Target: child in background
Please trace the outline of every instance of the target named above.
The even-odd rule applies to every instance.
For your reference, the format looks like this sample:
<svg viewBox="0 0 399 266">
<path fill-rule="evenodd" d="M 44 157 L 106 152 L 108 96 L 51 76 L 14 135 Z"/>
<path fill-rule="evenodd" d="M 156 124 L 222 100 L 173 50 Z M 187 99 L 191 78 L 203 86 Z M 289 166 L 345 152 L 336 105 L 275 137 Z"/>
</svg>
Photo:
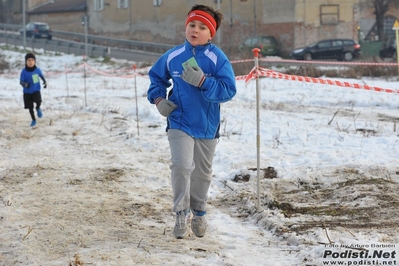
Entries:
<svg viewBox="0 0 399 266">
<path fill-rule="evenodd" d="M 32 120 L 30 126 L 33 127 L 36 125 L 36 120 L 34 112 L 34 103 L 36 103 L 36 108 L 38 118 L 42 118 L 42 112 L 40 106 L 42 101 L 41 96 L 41 87 L 39 78 L 41 78 L 43 82 L 43 87 L 45 88 L 47 87 L 46 82 L 41 70 L 35 65 L 36 61 L 35 55 L 32 53 L 27 53 L 25 56 L 25 68 L 21 71 L 20 80 L 20 84 L 23 88 L 24 108 L 29 110 Z"/>
<path fill-rule="evenodd" d="M 155 104 L 161 115 L 167 117 L 167 130 L 169 145 L 171 153 L 171 178 L 173 193 L 173 212 L 176 212 L 176 220 L 173 232 L 176 238 L 181 239 L 189 234 L 190 222 L 192 231 L 196 237 L 203 237 L 206 231 L 207 223 L 205 218 L 208 193 L 212 177 L 212 163 L 217 142 L 219 137 L 220 119 L 220 104 L 231 100 L 236 93 L 236 85 L 234 72 L 231 63 L 221 49 L 211 43 L 223 19 L 223 15 L 220 11 L 204 5 L 194 5 L 189 12 L 186 20 L 185 34 L 186 40 L 184 44 L 174 47 L 161 56 L 149 71 L 150 85 L 148 92 L 148 99 L 150 103 Z M 173 83 L 173 89 L 167 92 L 168 88 L 172 86 L 171 79 Z"/>
</svg>

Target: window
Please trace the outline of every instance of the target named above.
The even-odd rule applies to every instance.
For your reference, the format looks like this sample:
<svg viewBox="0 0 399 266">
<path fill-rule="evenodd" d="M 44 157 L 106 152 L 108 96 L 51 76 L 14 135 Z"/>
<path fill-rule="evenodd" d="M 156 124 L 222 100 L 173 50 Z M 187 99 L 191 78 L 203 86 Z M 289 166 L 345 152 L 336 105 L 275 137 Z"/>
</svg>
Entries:
<svg viewBox="0 0 399 266">
<path fill-rule="evenodd" d="M 245 41 L 244 44 L 246 46 L 250 46 L 257 45 L 255 44 L 259 41 L 258 40 L 255 36 L 254 38 L 250 38 Z"/>
<path fill-rule="evenodd" d="M 386 39 L 395 39 L 395 30 L 392 29 L 394 24 L 396 20 L 397 19 L 391 16 L 385 16 L 384 21 L 384 34 Z"/>
<path fill-rule="evenodd" d="M 22 1 L 13 1 L 12 4 L 13 2 L 13 7 L 12 11 L 16 14 L 20 14 L 24 11 L 21 10 L 23 9 L 22 5 Z"/>
<path fill-rule="evenodd" d="M 343 42 L 340 40 L 333 40 L 332 43 L 333 48 L 334 47 L 338 47 L 343 46 Z"/>
<path fill-rule="evenodd" d="M 320 42 L 318 45 L 319 48 L 326 48 L 330 47 L 330 41 L 323 41 L 325 42 Z"/>
<path fill-rule="evenodd" d="M 321 25 L 335 25 L 339 23 L 339 5 L 321 5 L 320 8 L 320 21 Z"/>
<path fill-rule="evenodd" d="M 162 4 L 162 0 L 153 0 L 153 5 L 156 6 L 161 6 Z"/>
<path fill-rule="evenodd" d="M 262 37 L 262 44 L 265 45 L 276 45 L 277 43 L 274 37 Z"/>
<path fill-rule="evenodd" d="M 104 0 L 94 0 L 94 10 L 97 11 L 102 11 L 104 8 Z"/>
<path fill-rule="evenodd" d="M 118 0 L 118 8 L 123 9 L 124 9 L 128 8 L 129 4 L 129 0 Z"/>
<path fill-rule="evenodd" d="M 354 41 L 348 40 L 344 40 L 343 43 L 345 46 L 351 46 L 355 45 Z"/>
<path fill-rule="evenodd" d="M 45 24 L 43 25 L 38 25 L 37 28 L 41 31 L 49 30 L 49 28 L 50 30 L 49 25 Z"/>
</svg>

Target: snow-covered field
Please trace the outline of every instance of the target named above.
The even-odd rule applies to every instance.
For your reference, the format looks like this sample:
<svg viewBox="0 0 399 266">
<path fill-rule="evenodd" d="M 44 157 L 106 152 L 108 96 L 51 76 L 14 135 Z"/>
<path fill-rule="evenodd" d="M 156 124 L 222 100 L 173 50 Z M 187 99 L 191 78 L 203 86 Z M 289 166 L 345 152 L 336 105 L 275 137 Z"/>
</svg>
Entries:
<svg viewBox="0 0 399 266">
<path fill-rule="evenodd" d="M 0 52 L 11 67 L 1 74 L 0 107 L 0 265 L 271 265 L 345 265 L 397 265 L 399 213 L 399 141 L 397 124 L 399 120 L 399 95 L 333 86 L 266 78 L 260 80 L 261 101 L 260 138 L 260 209 L 258 209 L 256 102 L 256 83 L 237 80 L 238 93 L 233 100 L 222 105 L 221 137 L 214 160 L 214 178 L 209 195 L 208 230 L 204 238 L 189 237 L 183 240 L 173 239 L 172 232 L 174 222 L 169 164 L 170 157 L 164 119 L 146 99 L 148 85 L 147 68 L 126 72 L 134 63 L 115 59 L 112 63 L 103 63 L 98 59 L 89 59 L 85 80 L 81 57 L 37 53 L 37 64 L 48 78 L 48 88 L 42 90 L 43 116 L 35 129 L 29 128 L 30 118 L 28 111 L 23 109 L 22 90 L 19 84 L 19 73 L 24 65 L 24 54 L 3 48 Z M 350 82 L 398 90 L 398 80 L 364 78 Z"/>
</svg>

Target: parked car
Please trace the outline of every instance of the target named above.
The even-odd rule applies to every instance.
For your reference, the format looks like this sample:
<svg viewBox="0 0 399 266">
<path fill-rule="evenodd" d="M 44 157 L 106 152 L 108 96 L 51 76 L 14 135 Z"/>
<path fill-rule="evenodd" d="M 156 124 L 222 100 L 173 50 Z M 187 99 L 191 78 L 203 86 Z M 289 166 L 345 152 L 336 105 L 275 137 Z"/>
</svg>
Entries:
<svg viewBox="0 0 399 266">
<path fill-rule="evenodd" d="M 397 45 L 395 39 L 392 38 L 387 41 L 379 52 L 379 55 L 381 59 L 390 58 L 396 59 L 397 57 Z"/>
<path fill-rule="evenodd" d="M 359 44 L 355 40 L 347 39 L 332 39 L 328 40 L 323 40 L 303 48 L 298 48 L 291 52 L 291 58 L 299 60 L 325 59 L 336 59 L 340 61 L 351 61 L 361 55 L 361 48 Z"/>
<path fill-rule="evenodd" d="M 276 38 L 272 36 L 256 36 L 248 38 L 239 46 L 239 48 L 240 52 L 246 55 L 252 53 L 252 49 L 254 48 L 258 48 L 261 50 L 260 53 L 263 56 L 275 56 L 280 54 L 280 52 L 278 44 Z"/>
<path fill-rule="evenodd" d="M 45 38 L 49 40 L 53 39 L 52 38 L 52 32 L 50 27 L 47 23 L 39 22 L 29 22 L 25 27 L 26 33 L 26 37 L 39 38 Z M 23 35 L 23 29 L 24 31 L 23 27 L 20 31 L 20 35 Z"/>
</svg>

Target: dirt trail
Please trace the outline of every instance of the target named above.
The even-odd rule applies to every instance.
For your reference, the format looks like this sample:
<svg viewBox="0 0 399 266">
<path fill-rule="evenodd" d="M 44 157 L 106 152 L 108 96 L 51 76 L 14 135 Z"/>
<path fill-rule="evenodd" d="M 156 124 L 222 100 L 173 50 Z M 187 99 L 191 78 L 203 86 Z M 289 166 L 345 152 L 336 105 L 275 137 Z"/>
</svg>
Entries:
<svg viewBox="0 0 399 266">
<path fill-rule="evenodd" d="M 255 207 L 256 197 L 255 171 L 249 169 L 245 172 L 250 182 L 235 182 L 231 180 L 225 185 L 214 182 L 212 186 L 218 186 L 224 194 L 209 200 L 209 232 L 216 232 L 201 239 L 191 236 L 181 242 L 172 237 L 174 218 L 171 212 L 171 193 L 168 144 L 164 132 L 152 129 L 154 125 L 141 123 L 142 137 L 137 137 L 136 125 L 132 119 L 115 112 L 53 110 L 45 112 L 36 129 L 28 128 L 29 120 L 26 110 L 15 109 L 0 114 L 0 159 L 0 225 L 3 231 L 0 235 L 0 265 L 168 265 L 185 264 L 189 258 L 194 260 L 192 265 L 205 265 L 211 261 L 216 265 L 246 265 L 245 257 L 240 255 L 251 249 L 251 255 L 258 260 L 257 265 L 268 265 L 264 254 L 277 254 L 281 261 L 273 261 L 278 265 L 313 265 L 311 256 L 320 244 L 314 238 L 314 234 L 324 235 L 320 242 L 327 243 L 345 235 L 355 239 L 358 234 L 380 235 L 380 242 L 395 243 L 398 224 L 398 192 L 397 172 L 372 165 L 368 171 L 360 171 L 356 168 L 324 169 L 311 173 L 303 180 L 261 179 L 262 205 L 267 206 L 264 212 L 258 213 Z M 306 244 L 307 249 L 298 248 Z"/>
<path fill-rule="evenodd" d="M 39 121 L 37 129 L 27 128 L 28 123 L 26 110 L 13 110 L 12 118 L 7 113 L 2 114 L 0 137 L 2 171 L 0 177 L 0 208 L 2 233 L 0 239 L 1 246 L 0 265 L 57 265 L 173 265 L 187 261 L 187 256 L 195 258 L 195 265 L 202 265 L 211 259 L 220 265 L 244 265 L 228 255 L 242 244 L 239 239 L 245 237 L 244 244 L 274 248 L 270 237 L 264 238 L 264 230 L 243 222 L 240 218 L 232 218 L 229 214 L 234 206 L 222 206 L 216 199 L 210 202 L 208 212 L 216 217 L 225 217 L 226 224 L 218 224 L 209 219 L 209 230 L 219 232 L 214 235 L 210 234 L 201 239 L 191 236 L 185 241 L 178 241 L 172 237 L 174 218 L 171 212 L 171 189 L 169 177 L 169 153 L 165 136 L 155 132 L 151 137 L 160 139 L 153 148 L 150 143 L 139 144 L 133 136 L 135 129 L 124 126 L 129 122 L 121 120 L 120 115 L 111 113 L 106 114 L 86 112 L 62 112 L 44 113 L 45 117 Z M 236 235 L 228 230 L 231 224 L 241 228 L 243 236 Z M 114 126 L 111 132 L 109 124 Z M 252 233 L 246 235 L 246 229 Z"/>
</svg>

